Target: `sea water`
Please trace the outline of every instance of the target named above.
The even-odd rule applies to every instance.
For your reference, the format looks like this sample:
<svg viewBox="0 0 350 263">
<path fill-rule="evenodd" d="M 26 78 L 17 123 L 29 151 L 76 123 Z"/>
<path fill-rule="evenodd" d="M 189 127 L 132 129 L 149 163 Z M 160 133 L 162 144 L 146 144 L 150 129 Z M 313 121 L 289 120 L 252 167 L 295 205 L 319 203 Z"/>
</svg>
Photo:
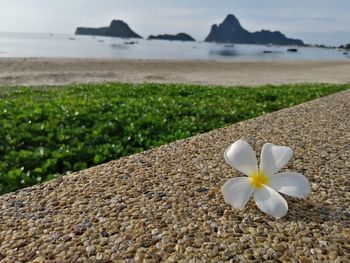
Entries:
<svg viewBox="0 0 350 263">
<path fill-rule="evenodd" d="M 131 59 L 150 59 L 219 60 L 305 60 L 345 60 L 350 59 L 350 55 L 336 49 L 311 47 L 298 47 L 267 45 L 259 45 L 237 44 L 232 45 L 200 42 L 188 42 L 159 40 L 127 39 L 109 37 L 55 34 L 13 33 L 0 33 L 0 57 L 38 57 L 67 58 L 108 58 Z M 298 52 L 290 52 L 286 50 L 290 48 L 297 48 Z"/>
</svg>

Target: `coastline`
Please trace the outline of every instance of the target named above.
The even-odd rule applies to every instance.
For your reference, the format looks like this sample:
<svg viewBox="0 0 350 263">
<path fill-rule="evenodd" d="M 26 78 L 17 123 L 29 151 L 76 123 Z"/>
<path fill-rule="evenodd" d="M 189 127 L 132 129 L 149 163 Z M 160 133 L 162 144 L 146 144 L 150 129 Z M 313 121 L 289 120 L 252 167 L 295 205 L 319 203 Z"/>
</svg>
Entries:
<svg viewBox="0 0 350 263">
<path fill-rule="evenodd" d="M 350 61 L 292 61 L 288 60 L 282 61 L 220 61 L 198 60 L 155 60 L 133 59 L 113 59 L 47 58 L 0 58 L 0 85 L 27 85 L 31 86 L 52 85 L 62 85 L 74 83 L 128 82 L 133 83 L 179 83 L 209 85 L 238 86 L 257 86 L 271 84 L 326 83 L 338 84 L 343 83 L 350 83 Z"/>
</svg>

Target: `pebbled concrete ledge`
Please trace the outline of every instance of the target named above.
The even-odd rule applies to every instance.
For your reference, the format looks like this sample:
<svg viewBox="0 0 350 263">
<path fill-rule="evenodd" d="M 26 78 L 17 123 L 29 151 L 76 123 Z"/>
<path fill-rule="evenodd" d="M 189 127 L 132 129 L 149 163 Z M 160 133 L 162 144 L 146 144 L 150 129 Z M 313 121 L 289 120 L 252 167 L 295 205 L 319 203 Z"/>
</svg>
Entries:
<svg viewBox="0 0 350 263">
<path fill-rule="evenodd" d="M 0 262 L 212 262 L 253 262 L 257 261 L 326 262 L 345 262 L 350 260 L 350 94 L 350 90 L 204 134 L 79 172 L 70 176 L 0 197 Z M 277 221 L 259 211 L 251 199 L 244 210 L 235 210 L 224 203 L 220 189 L 224 182 L 232 176 L 241 176 L 224 162 L 223 153 L 227 146 L 239 138 L 247 139 L 258 152 L 265 142 L 291 146 L 295 154 L 287 168 L 305 174 L 312 186 L 312 193 L 306 200 L 286 197 L 290 209 L 285 217 Z"/>
</svg>

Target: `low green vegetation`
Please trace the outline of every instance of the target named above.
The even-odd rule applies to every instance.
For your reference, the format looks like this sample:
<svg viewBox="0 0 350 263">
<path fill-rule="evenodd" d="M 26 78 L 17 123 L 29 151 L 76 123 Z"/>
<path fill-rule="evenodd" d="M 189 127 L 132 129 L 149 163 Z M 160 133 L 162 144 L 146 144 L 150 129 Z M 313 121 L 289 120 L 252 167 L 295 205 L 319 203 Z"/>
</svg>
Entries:
<svg viewBox="0 0 350 263">
<path fill-rule="evenodd" d="M 10 91 L 9 87 L 2 87 L 8 91 L 0 96 L 0 194 L 12 191 L 92 166 L 177 140 L 294 105 L 349 88 L 349 85 L 323 85 L 269 86 L 258 88 L 233 88 L 178 85 L 144 84 L 137 85 L 129 84 L 110 84 L 90 85 L 86 84 L 44 89 L 23 88 Z"/>
</svg>

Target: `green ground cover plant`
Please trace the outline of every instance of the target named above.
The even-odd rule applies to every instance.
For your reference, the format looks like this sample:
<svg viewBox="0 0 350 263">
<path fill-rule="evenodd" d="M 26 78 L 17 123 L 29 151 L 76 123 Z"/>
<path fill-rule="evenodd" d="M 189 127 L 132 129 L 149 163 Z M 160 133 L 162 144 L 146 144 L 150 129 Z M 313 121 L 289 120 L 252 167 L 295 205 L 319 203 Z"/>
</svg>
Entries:
<svg viewBox="0 0 350 263">
<path fill-rule="evenodd" d="M 2 87 L 8 91 L 0 93 L 0 194 L 6 193 L 76 171 L 164 144 L 231 124 L 304 102 L 313 99 L 347 89 L 350 85 L 323 85 L 317 84 L 270 86 L 255 88 L 235 88 L 169 84 L 116 84 L 84 84 L 42 89 L 21 88 L 10 91 L 9 87 Z"/>
</svg>

